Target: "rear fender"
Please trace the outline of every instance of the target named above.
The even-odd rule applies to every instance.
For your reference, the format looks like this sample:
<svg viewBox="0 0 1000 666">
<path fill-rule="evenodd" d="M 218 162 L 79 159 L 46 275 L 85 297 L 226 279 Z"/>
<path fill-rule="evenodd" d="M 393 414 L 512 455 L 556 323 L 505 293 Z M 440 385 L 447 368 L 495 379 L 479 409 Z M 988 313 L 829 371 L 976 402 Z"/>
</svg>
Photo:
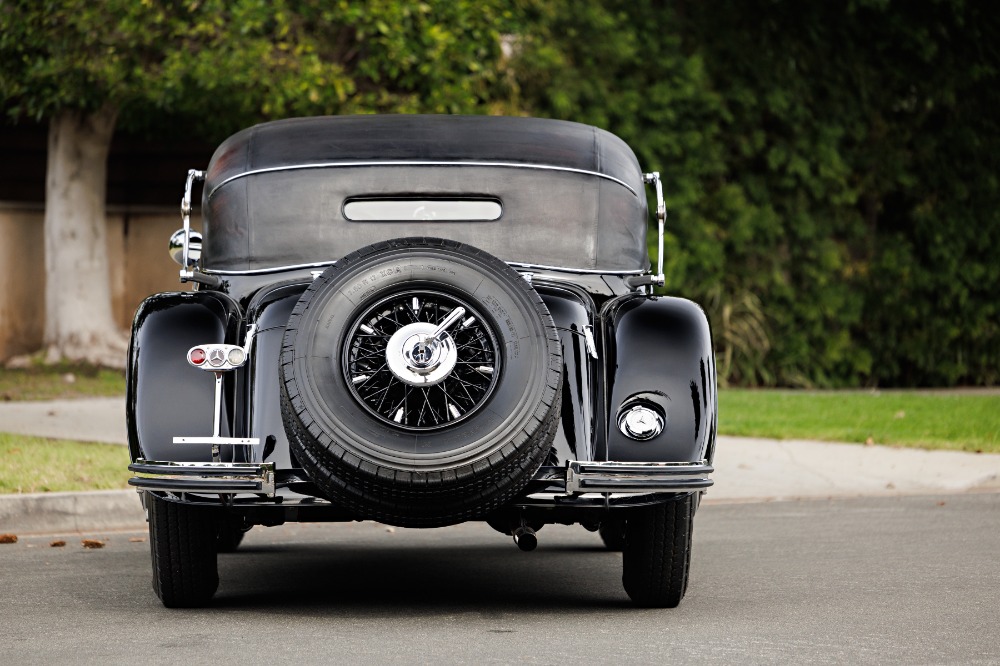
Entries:
<svg viewBox="0 0 1000 666">
<path fill-rule="evenodd" d="M 279 394 L 280 380 L 279 363 L 282 343 L 286 326 L 291 312 L 304 290 L 309 286 L 308 282 L 294 281 L 262 289 L 252 299 L 248 308 L 248 317 L 257 327 L 253 348 L 248 366 L 249 371 L 248 392 L 248 412 L 251 433 L 265 443 L 260 460 L 275 463 L 279 469 L 298 467 L 298 463 L 292 460 L 283 423 Z"/>
<path fill-rule="evenodd" d="M 604 425 L 607 441 L 607 460 L 625 462 L 695 462 L 713 459 L 717 419 L 716 371 L 709 324 L 703 310 L 693 302 L 678 298 L 641 295 L 628 295 L 608 302 L 603 308 L 605 375 Z M 653 405 L 666 420 L 660 435 L 644 441 L 637 441 L 624 435 L 618 427 L 618 416 L 623 409 L 642 402 Z"/>
<path fill-rule="evenodd" d="M 594 377 L 595 372 L 589 346 L 593 341 L 591 326 L 596 314 L 596 309 L 591 298 L 583 291 L 571 285 L 540 283 L 535 286 L 552 315 L 562 346 L 563 377 L 561 415 L 552 446 L 552 452 L 549 464 L 562 466 L 567 460 L 594 461 L 594 398 L 596 391 Z"/>
<path fill-rule="evenodd" d="M 207 436 L 212 434 L 214 422 L 214 378 L 212 374 L 189 365 L 186 358 L 188 350 L 195 345 L 210 343 L 237 343 L 242 319 L 238 305 L 224 294 L 208 291 L 162 293 L 147 298 L 138 308 L 133 323 L 126 382 L 126 417 L 131 458 L 164 461 L 207 462 L 212 460 L 210 446 L 173 444 L 174 436 Z M 235 400 L 237 374 L 242 371 L 226 373 L 220 435 L 232 436 L 232 417 Z M 222 447 L 222 461 L 232 461 L 233 447 Z"/>
</svg>

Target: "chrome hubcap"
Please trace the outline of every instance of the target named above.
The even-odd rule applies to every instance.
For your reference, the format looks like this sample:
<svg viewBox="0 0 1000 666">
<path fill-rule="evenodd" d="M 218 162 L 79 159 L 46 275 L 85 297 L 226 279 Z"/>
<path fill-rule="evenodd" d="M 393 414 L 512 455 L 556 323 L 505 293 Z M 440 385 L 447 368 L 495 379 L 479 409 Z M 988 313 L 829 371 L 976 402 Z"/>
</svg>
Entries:
<svg viewBox="0 0 1000 666">
<path fill-rule="evenodd" d="M 418 322 L 405 326 L 394 333 L 388 342 L 385 354 L 388 368 L 397 379 L 411 386 L 433 386 L 444 380 L 454 369 L 458 359 L 457 349 L 453 338 L 445 332 L 443 338 L 432 338 L 436 326 L 429 323 Z"/>
<path fill-rule="evenodd" d="M 363 310 L 350 326 L 342 356 L 342 365 L 347 385 L 354 398 L 379 420 L 406 429 L 425 430 L 446 426 L 464 419 L 479 409 L 490 396 L 501 373 L 499 348 L 494 332 L 478 310 L 453 295 L 428 290 L 403 292 L 383 299 Z"/>
</svg>

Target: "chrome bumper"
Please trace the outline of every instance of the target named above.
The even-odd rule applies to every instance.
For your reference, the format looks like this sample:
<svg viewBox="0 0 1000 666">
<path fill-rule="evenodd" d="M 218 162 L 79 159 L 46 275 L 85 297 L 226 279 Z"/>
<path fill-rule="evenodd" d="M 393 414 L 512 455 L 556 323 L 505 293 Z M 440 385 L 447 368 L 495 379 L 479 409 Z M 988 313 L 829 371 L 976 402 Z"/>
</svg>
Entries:
<svg viewBox="0 0 1000 666">
<path fill-rule="evenodd" d="M 706 462 L 694 463 L 614 462 L 590 462 L 568 461 L 566 470 L 565 491 L 568 495 L 588 493 L 641 493 L 688 492 L 710 487 L 714 482 L 708 477 L 715 469 Z"/>
<path fill-rule="evenodd" d="M 275 496 L 275 463 L 173 462 L 138 459 L 127 468 L 136 475 L 127 482 L 138 489 L 176 492 L 194 492 L 227 494 L 248 493 Z"/>
<path fill-rule="evenodd" d="M 561 486 L 565 496 L 578 496 L 588 494 L 613 494 L 618 495 L 690 492 L 710 487 L 714 482 L 708 477 L 715 469 L 707 463 L 598 462 L 568 461 L 564 471 L 557 468 L 544 468 L 535 481 L 553 490 Z M 274 497 L 276 472 L 274 463 L 175 462 L 138 459 L 127 468 L 136 475 L 128 481 L 131 486 L 146 490 L 222 494 L 251 493 Z"/>
</svg>

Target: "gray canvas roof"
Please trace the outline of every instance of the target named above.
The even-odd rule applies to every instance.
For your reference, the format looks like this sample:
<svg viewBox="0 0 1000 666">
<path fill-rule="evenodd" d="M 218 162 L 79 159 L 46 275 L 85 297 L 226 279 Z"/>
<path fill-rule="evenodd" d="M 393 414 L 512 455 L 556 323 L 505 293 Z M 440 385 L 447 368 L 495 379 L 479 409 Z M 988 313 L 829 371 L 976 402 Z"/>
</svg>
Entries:
<svg viewBox="0 0 1000 666">
<path fill-rule="evenodd" d="M 203 196 L 204 236 L 203 266 L 210 270 L 254 270 L 333 260 L 369 243 L 403 236 L 437 236 L 469 243 L 511 262 L 613 272 L 641 271 L 648 267 L 645 238 L 647 219 L 646 199 L 640 167 L 631 149 L 614 135 L 594 127 L 563 121 L 514 117 L 397 115 L 300 118 L 261 124 L 235 134 L 220 145 L 209 165 Z M 349 221 L 344 214 L 345 200 L 398 197 L 435 199 L 486 198 L 500 201 L 503 213 L 497 221 Z"/>
</svg>

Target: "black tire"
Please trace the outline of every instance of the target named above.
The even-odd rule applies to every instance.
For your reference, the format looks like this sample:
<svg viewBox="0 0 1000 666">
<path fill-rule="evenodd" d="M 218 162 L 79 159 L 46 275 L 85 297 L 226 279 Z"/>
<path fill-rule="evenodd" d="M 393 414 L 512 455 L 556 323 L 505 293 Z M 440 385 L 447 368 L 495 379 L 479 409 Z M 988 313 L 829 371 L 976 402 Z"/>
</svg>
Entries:
<svg viewBox="0 0 1000 666">
<path fill-rule="evenodd" d="M 677 500 L 628 510 L 623 551 L 623 582 L 625 590 L 635 604 L 644 607 L 676 608 L 687 591 L 690 565 L 694 508 L 694 495 L 687 495 Z"/>
<path fill-rule="evenodd" d="M 548 454 L 558 421 L 562 365 L 559 338 L 547 308 L 530 284 L 501 260 L 470 246 L 440 239 L 410 238 L 374 244 L 344 257 L 318 277 L 302 295 L 287 323 L 281 358 L 281 392 L 283 416 L 292 451 L 309 476 L 325 495 L 362 517 L 400 526 L 432 527 L 481 518 L 518 495 Z M 492 355 L 494 365 L 486 367 L 489 385 L 471 398 L 467 411 L 432 423 L 412 406 L 429 400 L 435 388 L 412 387 L 385 368 L 371 369 L 370 379 L 403 396 L 399 412 L 367 400 L 351 384 L 364 386 L 368 381 L 355 364 L 361 337 L 372 338 L 374 364 L 380 363 L 378 339 L 389 340 L 392 332 L 414 323 L 439 323 L 458 303 L 475 313 L 476 349 Z M 422 298 L 435 301 L 436 315 L 423 309 Z M 408 303 L 414 293 L 412 314 L 398 303 Z M 457 343 L 466 321 L 453 329 Z M 440 384 L 446 395 L 451 374 Z"/>
<path fill-rule="evenodd" d="M 171 608 L 204 606 L 212 597 L 218 588 L 217 551 L 217 513 L 210 507 L 199 507 L 163 500 L 147 492 L 146 503 L 149 514 L 149 528 L 153 575 L 153 589 L 165 607 Z"/>
<path fill-rule="evenodd" d="M 608 550 L 618 552 L 622 551 L 625 543 L 625 522 L 620 518 L 609 517 L 601 522 L 598 531 L 601 538 L 604 544 Z"/>
<path fill-rule="evenodd" d="M 236 551 L 240 545 L 245 535 L 248 530 L 243 528 L 243 521 L 239 519 L 224 518 L 218 522 L 217 531 L 217 549 L 219 553 L 231 553 Z"/>
</svg>

